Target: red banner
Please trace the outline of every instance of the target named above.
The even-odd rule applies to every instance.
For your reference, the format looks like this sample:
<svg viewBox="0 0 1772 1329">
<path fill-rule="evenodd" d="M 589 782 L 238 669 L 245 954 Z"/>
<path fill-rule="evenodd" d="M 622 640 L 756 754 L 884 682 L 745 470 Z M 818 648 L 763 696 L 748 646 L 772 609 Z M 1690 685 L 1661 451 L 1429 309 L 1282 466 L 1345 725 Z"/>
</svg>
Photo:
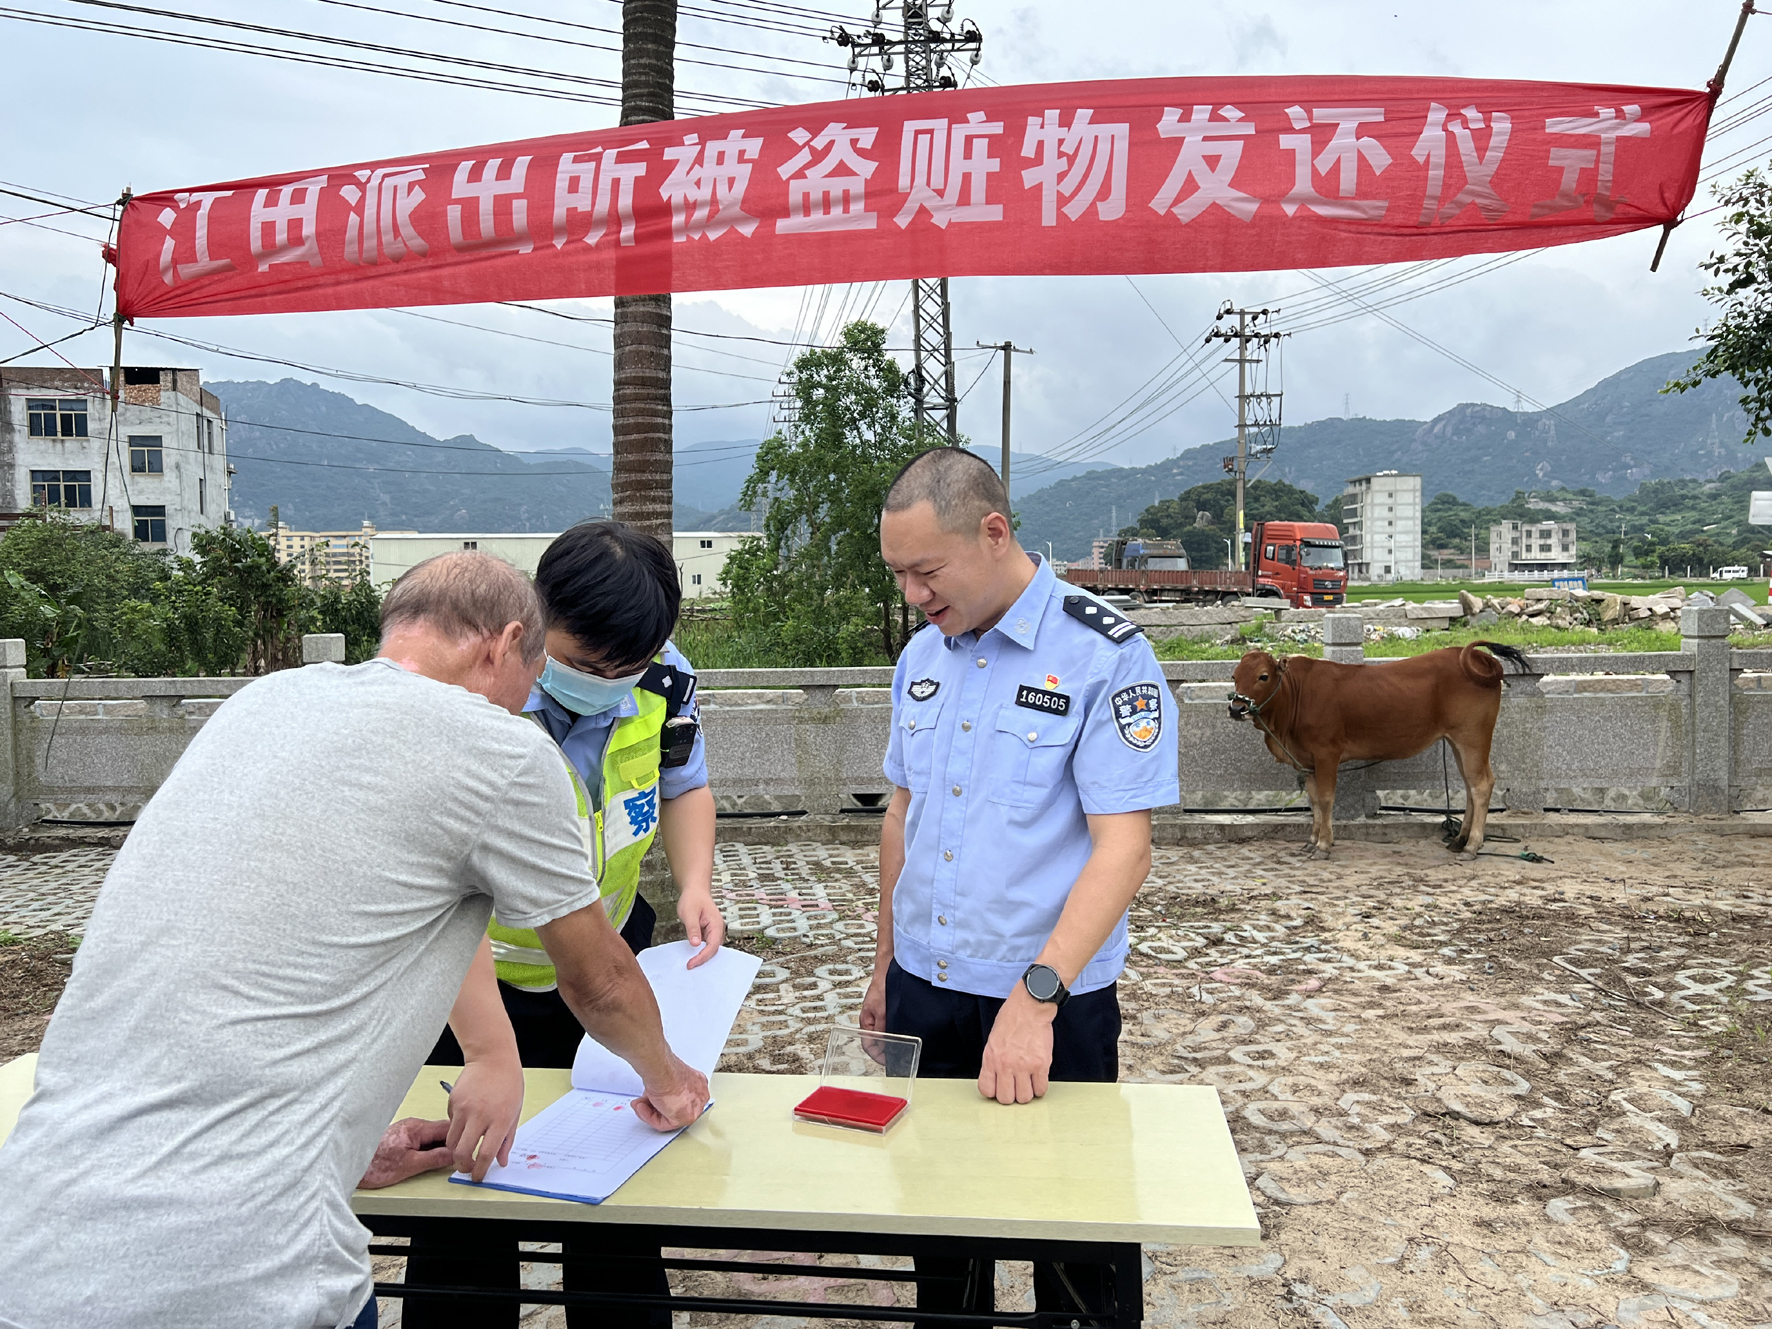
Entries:
<svg viewBox="0 0 1772 1329">
<path fill-rule="evenodd" d="M 931 276 L 1192 272 L 1332 267 L 1522 249 L 1609 236 L 1672 221 L 1692 197 L 1711 106 L 1703 91 L 1462 79 L 1299 77 L 1135 80 L 971 89 L 761 110 L 439 152 L 138 196 L 129 203 L 120 229 L 118 295 L 126 317 L 256 313 L 835 283 Z"/>
</svg>

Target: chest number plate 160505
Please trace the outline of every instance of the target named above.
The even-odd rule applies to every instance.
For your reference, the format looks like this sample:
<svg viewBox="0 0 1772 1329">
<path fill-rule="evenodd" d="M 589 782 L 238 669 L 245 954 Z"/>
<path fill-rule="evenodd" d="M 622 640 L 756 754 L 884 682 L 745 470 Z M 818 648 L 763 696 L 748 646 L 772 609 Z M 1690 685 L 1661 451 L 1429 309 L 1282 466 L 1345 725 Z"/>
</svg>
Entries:
<svg viewBox="0 0 1772 1329">
<path fill-rule="evenodd" d="M 1027 685 L 1020 685 L 1016 694 L 1016 705 L 1056 716 L 1067 716 L 1071 703 L 1070 695 L 1058 692 L 1040 689 Z"/>
</svg>

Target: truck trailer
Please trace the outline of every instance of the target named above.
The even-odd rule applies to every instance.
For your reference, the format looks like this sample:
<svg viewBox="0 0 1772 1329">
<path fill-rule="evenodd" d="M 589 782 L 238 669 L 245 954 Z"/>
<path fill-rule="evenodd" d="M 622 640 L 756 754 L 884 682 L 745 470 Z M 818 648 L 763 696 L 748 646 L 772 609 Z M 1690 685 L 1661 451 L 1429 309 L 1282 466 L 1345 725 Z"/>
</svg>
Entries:
<svg viewBox="0 0 1772 1329">
<path fill-rule="evenodd" d="M 1342 541 L 1336 527 L 1328 523 L 1267 521 L 1253 527 L 1248 570 L 1193 570 L 1181 541 L 1129 537 L 1113 540 L 1105 552 L 1109 566 L 1100 569 L 1072 568 L 1065 573 L 1068 582 L 1098 594 L 1119 594 L 1150 603 L 1216 604 L 1248 597 L 1274 598 L 1292 607 L 1324 607 L 1345 604 L 1347 579 Z"/>
</svg>

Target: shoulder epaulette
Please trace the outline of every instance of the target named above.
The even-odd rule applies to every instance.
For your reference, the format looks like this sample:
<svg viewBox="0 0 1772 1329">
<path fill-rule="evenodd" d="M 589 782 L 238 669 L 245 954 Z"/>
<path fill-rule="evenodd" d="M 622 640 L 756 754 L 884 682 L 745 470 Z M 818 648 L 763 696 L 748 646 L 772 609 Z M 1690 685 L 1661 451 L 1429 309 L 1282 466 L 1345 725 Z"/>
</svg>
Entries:
<svg viewBox="0 0 1772 1329">
<path fill-rule="evenodd" d="M 673 718 L 687 708 L 696 691 L 696 678 L 694 674 L 655 661 L 650 663 L 636 687 L 664 698 L 667 703 L 667 718 Z"/>
<path fill-rule="evenodd" d="M 1063 602 L 1064 612 L 1119 644 L 1144 631 L 1141 626 L 1090 597 L 1082 595 L 1066 595 Z"/>
</svg>

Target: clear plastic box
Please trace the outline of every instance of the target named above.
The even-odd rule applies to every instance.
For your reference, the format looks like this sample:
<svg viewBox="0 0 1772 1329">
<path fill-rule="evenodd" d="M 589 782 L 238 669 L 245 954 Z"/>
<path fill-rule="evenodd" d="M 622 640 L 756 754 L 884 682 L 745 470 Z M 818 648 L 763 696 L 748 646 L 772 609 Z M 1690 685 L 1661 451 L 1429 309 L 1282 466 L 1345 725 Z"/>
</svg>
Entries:
<svg viewBox="0 0 1772 1329">
<path fill-rule="evenodd" d="M 910 1107 L 921 1050 L 920 1037 L 837 1027 L 830 1035 L 819 1087 L 793 1110 L 797 1120 L 882 1134 L 903 1117 Z"/>
</svg>

